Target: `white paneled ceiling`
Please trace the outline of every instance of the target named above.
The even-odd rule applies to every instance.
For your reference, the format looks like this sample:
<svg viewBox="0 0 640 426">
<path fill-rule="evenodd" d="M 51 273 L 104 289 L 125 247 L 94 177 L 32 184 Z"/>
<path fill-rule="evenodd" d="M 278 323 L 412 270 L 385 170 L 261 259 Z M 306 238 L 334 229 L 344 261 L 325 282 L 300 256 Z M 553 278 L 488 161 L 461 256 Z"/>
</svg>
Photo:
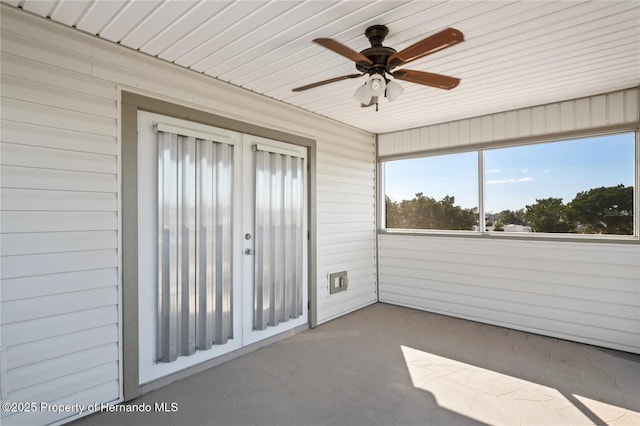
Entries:
<svg viewBox="0 0 640 426">
<path fill-rule="evenodd" d="M 14 0 L 4 2 L 50 19 L 255 92 L 375 133 L 381 133 L 595 94 L 640 85 L 640 1 L 618 1 L 289 1 L 101 0 L 95 1 L 61 0 L 54 1 Z M 332 38 L 358 52 L 370 46 L 364 35 L 366 27 L 376 24 L 386 24 L 391 32 L 383 44 L 399 50 L 450 26 L 464 32 L 464 42 L 407 64 L 406 68 L 450 75 L 461 79 L 460 86 L 449 91 L 400 81 L 405 91 L 393 104 L 381 99 L 378 112 L 372 107 L 363 109 L 351 95 L 367 78 L 345 80 L 302 92 L 292 92 L 291 88 L 338 76 L 357 72 L 352 62 L 312 42 L 316 38 Z"/>
</svg>

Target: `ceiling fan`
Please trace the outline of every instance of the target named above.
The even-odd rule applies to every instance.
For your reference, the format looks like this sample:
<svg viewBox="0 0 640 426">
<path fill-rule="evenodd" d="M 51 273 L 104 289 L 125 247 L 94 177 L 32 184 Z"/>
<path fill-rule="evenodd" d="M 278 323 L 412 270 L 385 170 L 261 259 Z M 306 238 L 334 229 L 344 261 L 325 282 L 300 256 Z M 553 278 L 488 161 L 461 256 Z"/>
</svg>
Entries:
<svg viewBox="0 0 640 426">
<path fill-rule="evenodd" d="M 388 33 L 388 28 L 383 25 L 375 25 L 370 27 L 365 31 L 365 35 L 369 40 L 371 47 L 363 50 L 359 53 L 340 43 L 330 38 L 320 38 L 312 40 L 316 43 L 355 62 L 356 68 L 360 73 L 345 75 L 291 89 L 295 92 L 303 91 L 338 81 L 369 75 L 367 82 L 356 90 L 354 97 L 361 102 L 361 107 L 367 107 L 375 104 L 377 110 L 378 98 L 383 95 L 390 101 L 395 100 L 404 90 L 401 85 L 387 78 L 387 74 L 400 80 L 448 90 L 452 89 L 459 84 L 460 79 L 443 75 L 416 70 L 405 69 L 393 70 L 398 67 L 464 41 L 464 34 L 455 28 L 448 28 L 424 39 L 398 52 L 393 48 L 381 45 Z"/>
</svg>

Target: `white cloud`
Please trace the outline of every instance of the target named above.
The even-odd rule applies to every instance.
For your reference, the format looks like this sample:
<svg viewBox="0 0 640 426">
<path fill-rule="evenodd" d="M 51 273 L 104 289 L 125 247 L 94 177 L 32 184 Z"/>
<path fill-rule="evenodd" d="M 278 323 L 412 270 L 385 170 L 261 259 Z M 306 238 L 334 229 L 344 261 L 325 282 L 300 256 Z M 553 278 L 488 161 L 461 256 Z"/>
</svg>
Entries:
<svg viewBox="0 0 640 426">
<path fill-rule="evenodd" d="M 500 169 L 488 169 L 490 170 L 485 170 L 485 173 L 496 173 L 500 172 Z"/>
<path fill-rule="evenodd" d="M 533 177 L 525 177 L 521 178 L 502 179 L 494 180 L 490 180 L 484 182 L 487 184 L 498 184 L 511 183 L 515 183 L 526 182 L 534 180 Z"/>
<path fill-rule="evenodd" d="M 522 173 L 524 174 L 529 172 L 529 169 L 525 168 L 526 169 L 522 169 L 521 172 Z"/>
</svg>

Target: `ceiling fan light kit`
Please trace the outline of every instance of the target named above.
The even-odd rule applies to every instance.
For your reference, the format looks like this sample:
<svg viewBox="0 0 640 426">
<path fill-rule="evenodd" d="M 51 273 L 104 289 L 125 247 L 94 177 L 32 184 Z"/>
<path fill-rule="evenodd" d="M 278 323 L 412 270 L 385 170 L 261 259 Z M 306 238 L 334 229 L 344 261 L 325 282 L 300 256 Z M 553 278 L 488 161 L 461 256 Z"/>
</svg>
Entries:
<svg viewBox="0 0 640 426">
<path fill-rule="evenodd" d="M 389 81 L 386 86 L 386 91 L 385 98 L 390 102 L 392 102 L 404 92 L 404 88 L 398 83 L 394 81 Z"/>
<path fill-rule="evenodd" d="M 365 35 L 369 40 L 371 47 L 357 52 L 332 39 L 324 38 L 315 39 L 314 42 L 354 62 L 356 67 L 360 74 L 349 74 L 291 89 L 295 92 L 302 91 L 339 81 L 369 75 L 368 80 L 355 91 L 354 98 L 360 102 L 362 107 L 367 107 L 375 104 L 377 109 L 379 97 L 384 97 L 391 102 L 398 98 L 404 90 L 401 85 L 387 77 L 387 75 L 396 79 L 447 90 L 452 89 L 458 85 L 460 80 L 456 78 L 417 70 L 403 69 L 394 71 L 395 68 L 464 41 L 464 36 L 458 29 L 448 28 L 424 39 L 398 52 L 392 48 L 381 45 L 388 33 L 388 28 L 383 25 L 375 25 L 370 27 L 365 31 Z"/>
</svg>

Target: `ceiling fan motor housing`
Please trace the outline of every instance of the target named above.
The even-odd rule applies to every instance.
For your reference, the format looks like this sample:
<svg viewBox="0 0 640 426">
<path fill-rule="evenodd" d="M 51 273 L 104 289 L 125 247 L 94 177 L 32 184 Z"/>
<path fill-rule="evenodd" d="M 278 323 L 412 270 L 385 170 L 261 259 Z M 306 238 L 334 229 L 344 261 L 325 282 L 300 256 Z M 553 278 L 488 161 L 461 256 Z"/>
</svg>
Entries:
<svg viewBox="0 0 640 426">
<path fill-rule="evenodd" d="M 388 28 L 383 25 L 375 25 L 370 27 L 365 31 L 365 35 L 369 40 L 372 47 L 362 50 L 360 53 L 365 56 L 373 62 L 373 65 L 368 64 L 356 63 L 356 67 L 358 71 L 372 75 L 375 74 L 383 74 L 390 71 L 387 67 L 388 58 L 396 52 L 397 50 L 381 45 L 388 33 Z"/>
</svg>

